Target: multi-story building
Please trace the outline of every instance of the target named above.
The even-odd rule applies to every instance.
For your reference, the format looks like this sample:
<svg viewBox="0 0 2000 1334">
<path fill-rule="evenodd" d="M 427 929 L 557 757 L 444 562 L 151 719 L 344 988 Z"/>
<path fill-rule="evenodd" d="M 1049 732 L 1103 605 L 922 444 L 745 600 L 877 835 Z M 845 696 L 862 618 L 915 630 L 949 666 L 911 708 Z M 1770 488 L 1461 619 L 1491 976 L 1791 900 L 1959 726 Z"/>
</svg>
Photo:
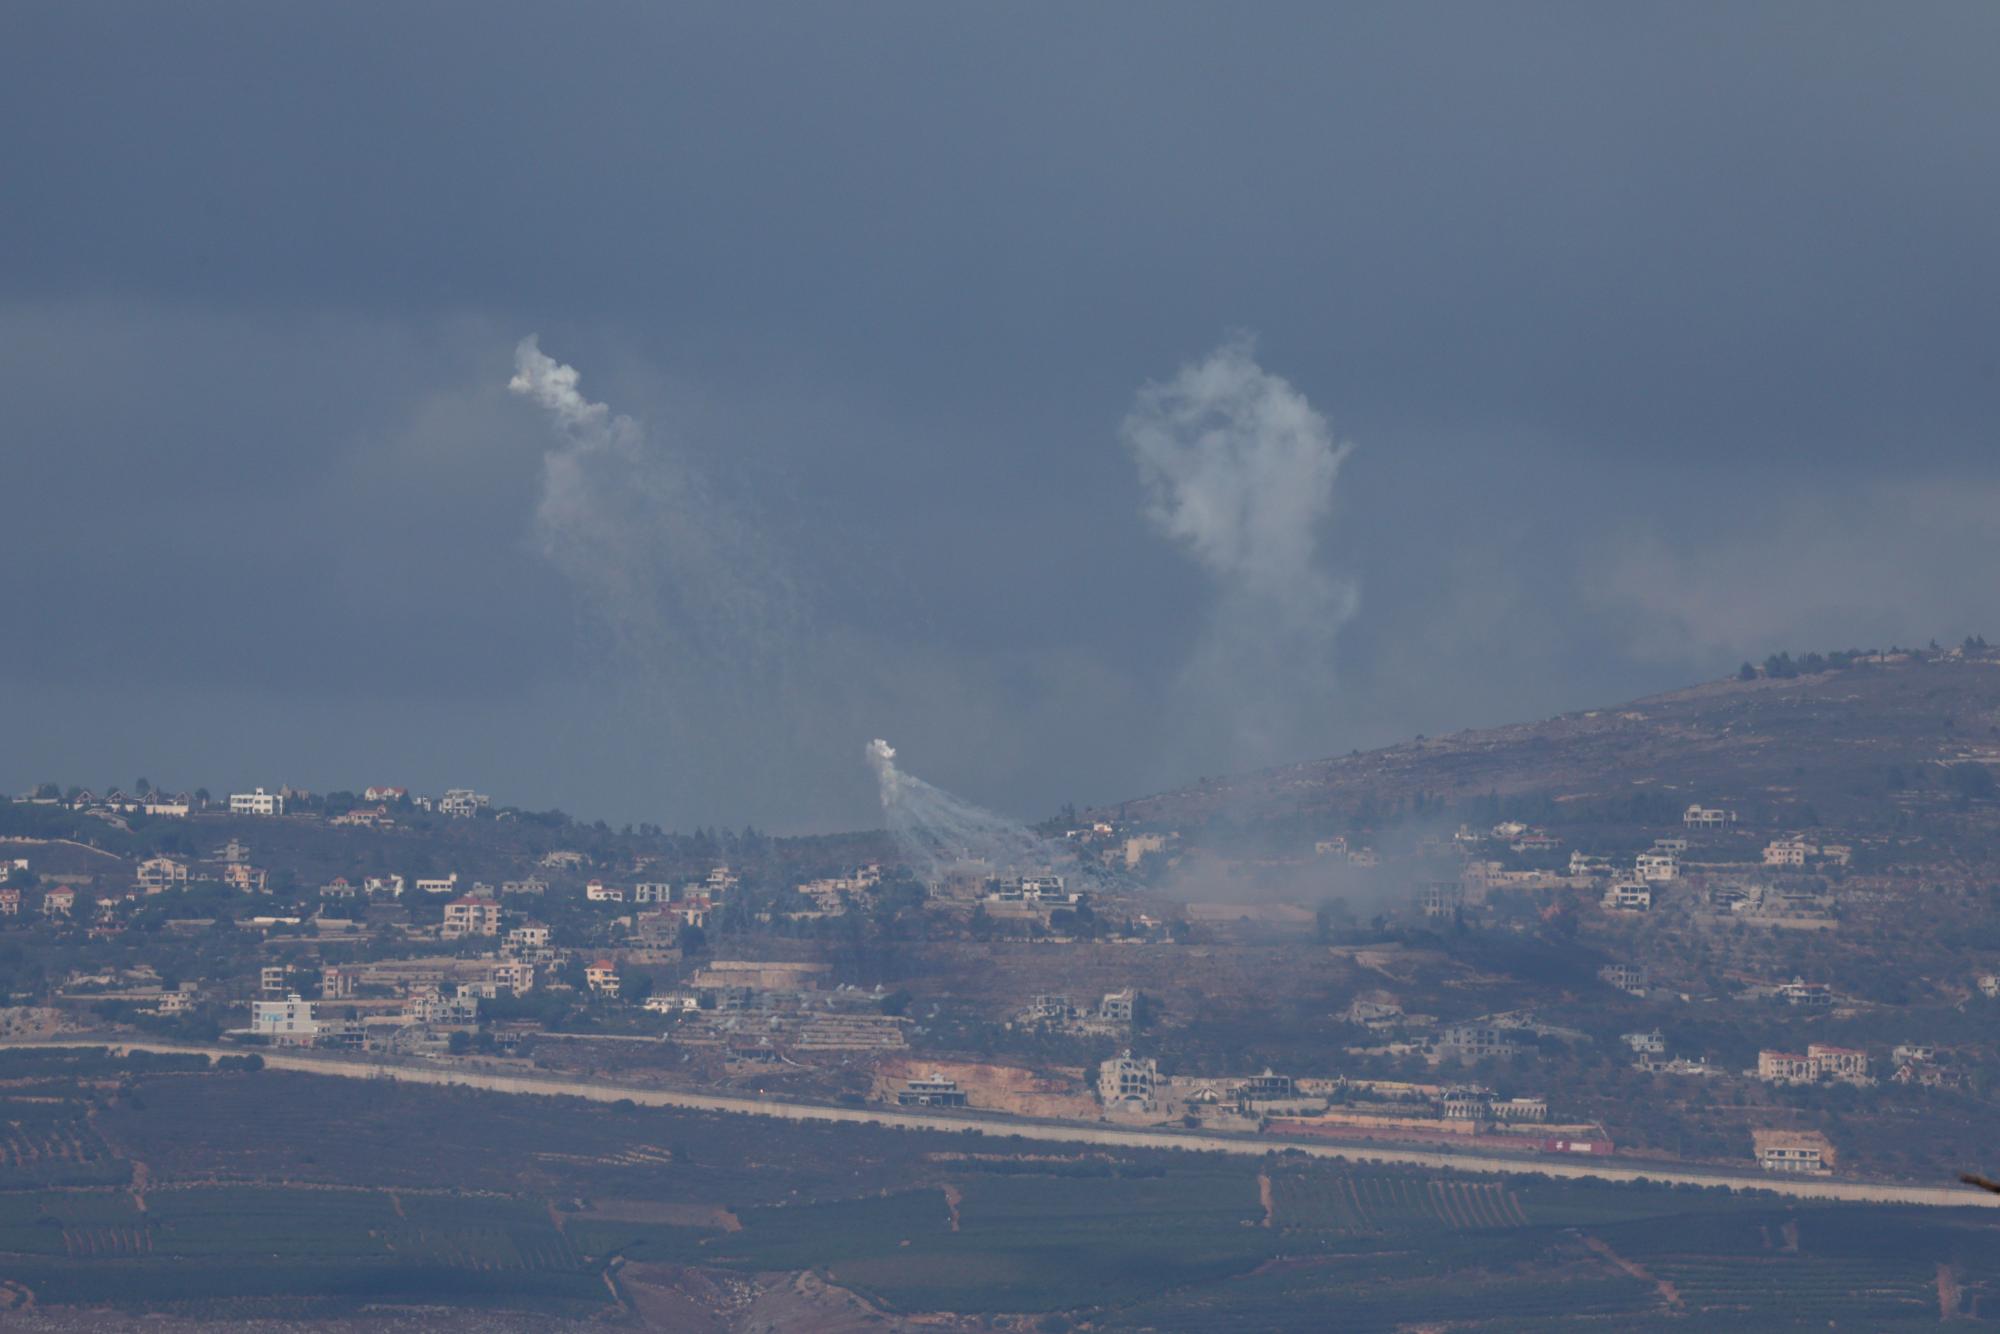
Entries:
<svg viewBox="0 0 2000 1334">
<path fill-rule="evenodd" d="M 498 934 L 500 919 L 500 907 L 496 900 L 474 895 L 467 895 L 446 904 L 441 935 L 448 940 L 468 936 L 494 936 Z"/>
<path fill-rule="evenodd" d="M 279 1000 L 259 1000 L 252 1004 L 252 1032 L 270 1041 L 283 1045 L 311 1045 L 318 1032 L 314 1003 L 303 999 L 294 992 Z"/>
<path fill-rule="evenodd" d="M 1776 1172 L 1826 1174 L 1837 1164 L 1835 1149 L 1823 1134 L 1811 1131 L 1757 1129 L 1752 1132 L 1755 1157 L 1763 1170 Z"/>
<path fill-rule="evenodd" d="M 967 1096 L 954 1080 L 936 1072 L 925 1078 L 906 1079 L 904 1088 L 897 1091 L 896 1099 L 898 1106 L 945 1107 L 963 1107 L 967 1105 Z"/>
<path fill-rule="evenodd" d="M 1686 827 L 1696 829 L 1715 829 L 1724 828 L 1735 823 L 1737 817 L 1733 811 L 1719 808 L 1706 808 L 1697 804 L 1690 805 L 1684 813 L 1683 822 Z"/>
<path fill-rule="evenodd" d="M 229 801 L 229 812 L 234 815 L 277 816 L 283 815 L 285 807 L 285 797 L 280 793 L 267 792 L 264 788 L 258 787 L 253 792 L 231 794 Z"/>
<path fill-rule="evenodd" d="M 1649 981 L 1649 974 L 1646 966 L 1627 962 L 1616 962 L 1599 967 L 1598 974 L 1600 980 L 1628 994 L 1642 996 L 1647 992 Z"/>
<path fill-rule="evenodd" d="M 1640 853 L 1635 862 L 1635 872 L 1639 879 L 1651 883 L 1665 882 L 1676 879 L 1679 873 L 1678 859 L 1674 854 L 1661 852 Z"/>
<path fill-rule="evenodd" d="M 615 963 L 609 959 L 600 959 L 586 967 L 586 983 L 591 992 L 613 998 L 618 996 L 620 989 L 620 980 Z"/>
<path fill-rule="evenodd" d="M 1607 888 L 1602 898 L 1603 906 L 1612 910 L 1640 912 L 1649 911 L 1652 905 L 1653 893 L 1651 886 L 1640 882 L 1616 882 Z"/>
<path fill-rule="evenodd" d="M 504 947 L 517 953 L 545 950 L 549 947 L 550 927 L 537 923 L 526 923 L 508 930 L 504 940 Z"/>
<path fill-rule="evenodd" d="M 471 818 L 490 804 L 490 799 L 486 794 L 478 793 L 470 789 L 449 789 L 438 802 L 436 807 L 439 813 L 451 818 Z"/>
<path fill-rule="evenodd" d="M 1816 854 L 1817 848 L 1798 836 L 1772 841 L 1763 850 L 1764 865 L 1778 867 L 1803 867 L 1810 856 Z"/>
<path fill-rule="evenodd" d="M 1135 1059 L 1127 1050 L 1118 1057 L 1102 1062 L 1099 1069 L 1098 1092 L 1105 1107 L 1128 1111 L 1152 1110 L 1159 1081 L 1157 1063 L 1153 1058 Z"/>
<path fill-rule="evenodd" d="M 165 856 L 158 856 L 141 861 L 136 868 L 135 879 L 137 886 L 145 893 L 149 895 L 185 887 L 189 878 L 189 869 L 187 864 Z"/>
</svg>

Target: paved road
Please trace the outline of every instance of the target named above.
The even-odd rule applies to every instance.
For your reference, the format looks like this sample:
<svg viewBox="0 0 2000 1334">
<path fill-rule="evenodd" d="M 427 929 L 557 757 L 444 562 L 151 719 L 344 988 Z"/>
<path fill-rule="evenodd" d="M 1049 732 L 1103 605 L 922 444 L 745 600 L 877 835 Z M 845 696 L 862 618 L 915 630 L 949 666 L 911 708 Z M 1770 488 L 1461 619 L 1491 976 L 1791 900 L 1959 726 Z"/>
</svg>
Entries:
<svg viewBox="0 0 2000 1334">
<path fill-rule="evenodd" d="M 578 1081 L 449 1067 L 415 1066 L 301 1054 L 265 1048 L 259 1050 L 268 1068 L 337 1077 L 477 1088 L 502 1093 L 573 1097 L 587 1100 L 751 1115 L 799 1122 L 857 1123 L 936 1132 L 968 1132 L 1038 1141 L 1140 1149 L 1170 1149 L 1258 1156 L 1285 1149 L 1315 1158 L 1407 1165 L 1432 1169 L 1493 1173 L 1537 1173 L 1555 1177 L 1654 1182 L 1768 1191 L 1800 1198 L 1951 1207 L 2000 1207 L 2000 1196 L 1968 1187 L 1902 1185 L 1767 1175 L 1749 1176 L 1658 1166 L 1636 1166 L 1606 1159 L 1572 1160 L 1547 1155 L 1525 1158 L 1441 1152 L 1372 1144 L 1336 1144 L 1269 1137 L 1241 1137 L 1022 1119 L 993 1114 L 977 1116 L 848 1107 L 672 1089 L 642 1088 L 600 1081 Z M 79 1038 L 71 1040 L 0 1040 L 0 1047 L 107 1046 L 118 1051 L 177 1052 L 241 1056 L 246 1049 L 141 1040 Z"/>
</svg>

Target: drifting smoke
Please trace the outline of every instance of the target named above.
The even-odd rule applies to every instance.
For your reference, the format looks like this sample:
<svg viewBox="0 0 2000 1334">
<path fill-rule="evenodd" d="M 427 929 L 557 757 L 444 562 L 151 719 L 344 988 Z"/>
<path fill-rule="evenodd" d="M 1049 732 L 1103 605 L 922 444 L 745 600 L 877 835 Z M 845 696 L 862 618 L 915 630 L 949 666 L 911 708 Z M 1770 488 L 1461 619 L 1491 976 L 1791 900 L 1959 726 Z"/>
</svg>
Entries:
<svg viewBox="0 0 2000 1334">
<path fill-rule="evenodd" d="M 1237 336 L 1166 382 L 1143 387 L 1120 432 L 1137 465 L 1151 522 L 1210 574 L 1218 591 L 1205 631 L 1179 681 L 1177 710 L 1195 758 L 1237 766 L 1266 763 L 1299 752 L 1325 725 L 1335 639 L 1359 606 L 1356 585 L 1328 573 L 1319 562 L 1319 529 L 1331 512 L 1337 475 L 1352 446 L 1336 442 L 1326 421 L 1292 385 L 1258 366 L 1250 339 Z"/>
<path fill-rule="evenodd" d="M 509 389 L 548 411 L 559 443 L 545 453 L 534 531 L 542 554 L 568 579 L 585 614 L 584 629 L 605 641 L 593 664 L 607 683 L 623 694 L 621 718 L 650 745 L 672 739 L 686 749 L 723 736 L 734 753 L 760 748 L 776 756 L 791 747 L 792 711 L 782 708 L 802 631 L 794 586 L 766 540 L 711 491 L 686 455 L 653 441 L 640 423 L 582 395 L 578 370 L 546 356 L 533 335 L 518 344 Z"/>
<path fill-rule="evenodd" d="M 1077 859 L 1068 847 L 1044 838 L 1016 822 L 965 801 L 896 767 L 896 752 L 885 740 L 877 739 L 870 742 L 865 753 L 880 785 L 882 807 L 889 831 L 914 872 L 923 880 L 934 882 L 956 873 L 996 876 L 1044 873 L 1073 868 Z"/>
</svg>

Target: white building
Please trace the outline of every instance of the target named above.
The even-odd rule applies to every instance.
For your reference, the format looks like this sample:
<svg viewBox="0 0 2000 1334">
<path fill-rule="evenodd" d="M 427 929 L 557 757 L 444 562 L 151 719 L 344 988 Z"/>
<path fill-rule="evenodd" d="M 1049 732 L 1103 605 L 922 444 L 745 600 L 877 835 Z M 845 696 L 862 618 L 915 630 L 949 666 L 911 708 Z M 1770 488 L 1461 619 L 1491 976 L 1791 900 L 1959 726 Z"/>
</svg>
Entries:
<svg viewBox="0 0 2000 1334">
<path fill-rule="evenodd" d="M 438 802 L 436 807 L 439 813 L 451 818 L 471 818 L 490 804 L 490 796 L 468 789 L 449 789 Z"/>
<path fill-rule="evenodd" d="M 229 813 L 236 815 L 279 816 L 284 813 L 285 800 L 282 794 L 268 792 L 259 786 L 253 792 L 232 794 L 229 799 Z"/>
<path fill-rule="evenodd" d="M 303 999 L 296 993 L 292 993 L 282 1000 L 261 1000 L 252 1003 L 252 1032 L 273 1042 L 285 1045 L 311 1045 L 318 1033 L 319 1025 L 314 1016 L 314 1003 Z"/>
<path fill-rule="evenodd" d="M 445 877 L 418 877 L 414 885 L 419 892 L 433 894 L 454 893 L 458 887 L 459 874 L 455 872 Z"/>
<path fill-rule="evenodd" d="M 1672 854 L 1651 852 L 1638 855 L 1635 864 L 1635 871 L 1639 878 L 1650 883 L 1666 882 L 1677 878 L 1679 871 L 1678 859 Z"/>
<path fill-rule="evenodd" d="M 1686 828 L 1713 829 L 1723 828 L 1735 822 L 1736 816 L 1733 811 L 1717 808 L 1705 808 L 1697 804 L 1690 805 L 1684 813 L 1683 821 Z"/>
</svg>

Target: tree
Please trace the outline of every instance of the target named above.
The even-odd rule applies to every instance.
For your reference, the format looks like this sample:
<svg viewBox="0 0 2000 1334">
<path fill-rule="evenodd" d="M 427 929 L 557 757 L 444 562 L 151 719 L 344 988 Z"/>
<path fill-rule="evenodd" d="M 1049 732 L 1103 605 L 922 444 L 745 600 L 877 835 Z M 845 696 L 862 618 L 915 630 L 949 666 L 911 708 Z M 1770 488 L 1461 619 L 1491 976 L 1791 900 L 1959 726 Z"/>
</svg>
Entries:
<svg viewBox="0 0 2000 1334">
<path fill-rule="evenodd" d="M 1740 681 L 1754 681 L 1757 677 L 1757 669 L 1747 660 L 1742 663 L 1737 674 Z"/>
<path fill-rule="evenodd" d="M 472 1036 L 464 1030 L 455 1030 L 448 1036 L 448 1050 L 453 1055 L 463 1055 L 472 1047 Z"/>
</svg>

